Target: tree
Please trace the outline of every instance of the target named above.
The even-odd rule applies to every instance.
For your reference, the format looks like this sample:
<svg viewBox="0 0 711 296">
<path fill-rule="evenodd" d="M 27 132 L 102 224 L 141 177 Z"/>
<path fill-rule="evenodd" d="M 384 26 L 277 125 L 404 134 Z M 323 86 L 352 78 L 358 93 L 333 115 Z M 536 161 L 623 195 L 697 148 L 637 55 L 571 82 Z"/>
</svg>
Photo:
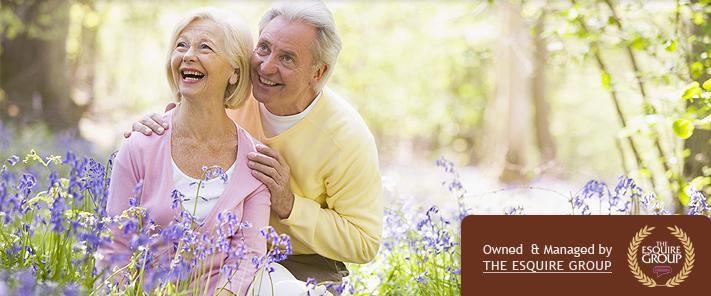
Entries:
<svg viewBox="0 0 711 296">
<path fill-rule="evenodd" d="M 488 137 L 493 145 L 489 146 L 489 155 L 493 166 L 501 171 L 499 179 L 505 182 L 517 183 L 526 181 L 526 148 L 529 131 L 530 99 L 529 85 L 531 73 L 531 64 L 529 54 L 526 49 L 530 46 L 530 38 L 521 13 L 521 6 L 503 1 L 497 4 L 502 31 L 494 58 L 495 64 L 495 77 L 496 81 L 495 94 L 486 109 L 488 110 L 486 116 Z"/>
<path fill-rule="evenodd" d="M 68 0 L 47 1 L 25 0 L 16 0 L 3 2 L 1 23 L 5 29 L 0 31 L 1 40 L 0 47 L 0 87 L 4 94 L 0 100 L 0 119 L 17 123 L 18 126 L 39 121 L 44 122 L 53 130 L 65 130 L 77 128 L 79 120 L 88 107 L 88 103 L 78 105 L 71 96 L 75 76 L 80 76 L 90 80 L 93 75 L 91 69 L 77 72 L 77 64 L 68 60 L 67 43 L 70 24 L 70 9 L 73 3 Z M 80 42 L 89 50 L 81 57 L 82 63 L 93 58 L 94 38 L 90 35 Z"/>
<path fill-rule="evenodd" d="M 687 60 L 689 67 L 689 76 L 700 84 L 702 84 L 709 79 L 711 79 L 711 75 L 707 69 L 711 69 L 711 57 L 707 55 L 711 52 L 711 42 L 706 38 L 700 38 L 695 36 L 711 36 L 711 21 L 709 18 L 709 10 L 711 10 L 711 5 L 707 4 L 700 5 L 699 0 L 694 0 L 690 6 L 694 6 L 698 9 L 688 23 L 690 35 L 686 37 L 691 40 L 691 46 L 687 55 Z M 689 156 L 685 159 L 683 173 L 685 178 L 690 179 L 704 175 L 704 167 L 708 168 L 711 167 L 711 130 L 705 129 L 697 129 L 684 143 L 684 148 L 688 150 Z M 708 106 L 704 106 L 701 100 L 689 100 L 687 103 L 687 109 L 701 113 L 709 113 Z M 677 25 L 685 25 L 681 23 Z"/>
</svg>

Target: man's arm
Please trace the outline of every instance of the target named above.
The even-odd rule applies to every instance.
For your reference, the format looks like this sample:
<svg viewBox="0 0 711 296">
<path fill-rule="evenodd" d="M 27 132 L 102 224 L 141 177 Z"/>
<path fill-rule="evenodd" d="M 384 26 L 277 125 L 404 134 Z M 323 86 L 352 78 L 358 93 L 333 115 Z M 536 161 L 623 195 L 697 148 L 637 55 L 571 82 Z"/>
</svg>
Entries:
<svg viewBox="0 0 711 296">
<path fill-rule="evenodd" d="M 124 131 L 124 138 L 129 138 L 132 132 L 133 131 L 142 133 L 147 136 L 149 136 L 154 132 L 157 134 L 162 135 L 169 126 L 163 114 L 153 113 L 146 116 L 139 121 L 133 123 L 132 127 L 132 131 Z M 165 107 L 165 112 L 166 112 L 176 107 L 176 103 L 170 103 Z"/>
</svg>

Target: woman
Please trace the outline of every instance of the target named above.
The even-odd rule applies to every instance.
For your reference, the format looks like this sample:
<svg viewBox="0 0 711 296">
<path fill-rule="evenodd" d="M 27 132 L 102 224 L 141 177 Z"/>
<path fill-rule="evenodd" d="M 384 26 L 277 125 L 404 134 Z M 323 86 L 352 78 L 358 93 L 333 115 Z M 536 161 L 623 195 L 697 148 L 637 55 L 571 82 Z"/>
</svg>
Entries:
<svg viewBox="0 0 711 296">
<path fill-rule="evenodd" d="M 250 258 L 266 254 L 266 241 L 258 232 L 268 225 L 270 200 L 267 187 L 251 175 L 247 163 L 247 154 L 256 150 L 254 139 L 227 116 L 225 108 L 237 108 L 250 95 L 249 58 L 253 44 L 247 27 L 237 20 L 237 15 L 226 15 L 214 9 L 194 10 L 177 25 L 173 35 L 167 70 L 169 83 L 180 105 L 166 115 L 170 127 L 164 135 L 150 137 L 139 134 L 129 138 L 120 149 L 114 162 L 106 212 L 112 216 L 119 215 L 129 207 L 129 199 L 138 183 L 143 183 L 138 206 L 146 208 L 158 226 L 164 229 L 179 215 L 180 209 L 171 207 L 174 188 L 186 197 L 181 207 L 203 222 L 198 232 L 209 234 L 218 222 L 219 213 L 227 210 L 237 215 L 242 223 L 250 223 L 252 227 L 232 234 L 230 244 L 235 245 L 243 239 L 246 249 L 245 261 L 231 278 L 219 268 L 241 259 L 221 253 L 208 263 L 200 285 L 207 285 L 209 294 L 227 292 L 244 295 L 254 276 L 255 270 Z M 115 231 L 113 243 L 101 250 L 104 258 L 127 252 L 128 241 Z M 203 166 L 224 168 L 227 180 L 197 181 L 205 176 Z M 157 246 L 160 250 L 174 255 L 173 246 Z M 197 184 L 201 184 L 198 199 L 196 195 Z"/>
</svg>

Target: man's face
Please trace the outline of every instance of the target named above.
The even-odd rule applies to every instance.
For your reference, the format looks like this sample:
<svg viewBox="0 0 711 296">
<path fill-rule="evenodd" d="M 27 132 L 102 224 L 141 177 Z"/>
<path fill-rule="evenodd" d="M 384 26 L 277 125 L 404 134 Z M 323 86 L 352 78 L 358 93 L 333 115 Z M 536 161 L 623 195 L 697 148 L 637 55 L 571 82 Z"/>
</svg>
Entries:
<svg viewBox="0 0 711 296">
<path fill-rule="evenodd" d="M 279 16 L 270 21 L 262 31 L 250 61 L 251 71 L 252 88 L 254 97 L 265 105 L 269 111 L 276 115 L 291 115 L 296 114 L 304 110 L 316 95 L 313 87 L 321 78 L 327 66 L 323 65 L 314 66 L 312 47 L 316 37 L 316 29 L 309 24 L 299 21 L 290 22 Z"/>
</svg>

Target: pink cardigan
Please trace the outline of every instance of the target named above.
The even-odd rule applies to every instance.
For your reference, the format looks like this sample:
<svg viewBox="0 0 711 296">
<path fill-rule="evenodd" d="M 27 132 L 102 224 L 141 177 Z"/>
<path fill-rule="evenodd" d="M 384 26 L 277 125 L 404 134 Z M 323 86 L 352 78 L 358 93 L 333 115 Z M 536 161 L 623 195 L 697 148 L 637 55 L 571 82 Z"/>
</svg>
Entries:
<svg viewBox="0 0 711 296">
<path fill-rule="evenodd" d="M 256 271 L 252 261 L 252 256 L 263 256 L 266 252 L 266 240 L 258 232 L 268 225 L 270 210 L 270 194 L 265 185 L 252 176 L 247 165 L 247 154 L 255 150 L 256 141 L 243 129 L 238 126 L 238 147 L 235 168 L 217 204 L 205 219 L 205 224 L 199 228 L 199 233 L 209 233 L 217 222 L 217 214 L 227 209 L 238 216 L 239 222 L 249 222 L 253 227 L 241 232 L 244 238 L 247 256 L 241 261 L 233 256 L 229 258 L 223 253 L 218 253 L 210 263 L 206 262 L 205 274 L 212 265 L 208 295 L 212 295 L 216 287 L 222 287 L 228 280 L 227 275 L 220 272 L 220 267 L 224 264 L 240 263 L 238 270 L 234 272 L 230 282 L 226 288 L 235 293 L 245 294 L 254 277 Z M 144 180 L 139 206 L 148 209 L 150 217 L 161 229 L 165 229 L 179 214 L 181 208 L 171 209 L 172 200 L 171 194 L 174 189 L 173 178 L 173 168 L 171 158 L 171 128 L 163 135 L 146 136 L 140 133 L 134 133 L 120 148 L 114 161 L 107 205 L 107 214 L 112 217 L 120 214 L 129 207 L 129 199 L 139 181 Z M 105 261 L 113 254 L 128 252 L 128 240 L 114 229 L 114 242 L 99 250 Z M 172 245 L 159 245 L 157 255 L 168 251 L 172 258 L 174 254 Z M 236 231 L 230 242 L 235 248 L 240 240 Z M 100 260 L 98 266 L 104 268 L 108 262 Z M 172 112 L 168 112 L 168 122 L 172 125 Z M 206 273 L 203 278 L 208 279 Z"/>
</svg>

